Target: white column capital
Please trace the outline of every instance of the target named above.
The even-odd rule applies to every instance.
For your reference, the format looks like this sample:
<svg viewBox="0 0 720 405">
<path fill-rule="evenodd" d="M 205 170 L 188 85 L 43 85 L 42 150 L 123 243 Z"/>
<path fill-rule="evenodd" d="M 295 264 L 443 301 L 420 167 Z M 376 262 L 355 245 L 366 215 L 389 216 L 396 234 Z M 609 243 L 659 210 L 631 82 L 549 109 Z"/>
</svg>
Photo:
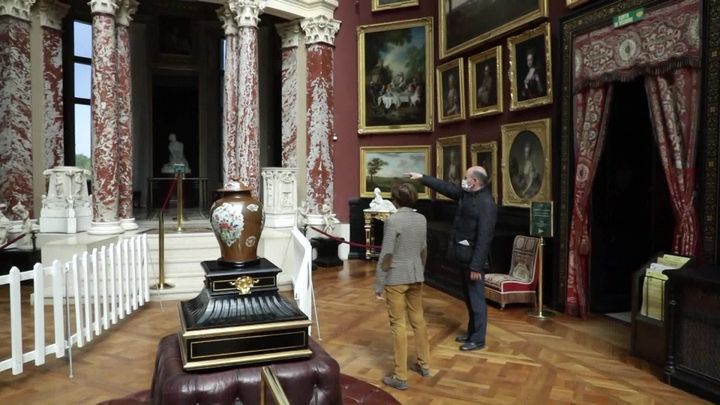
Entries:
<svg viewBox="0 0 720 405">
<path fill-rule="evenodd" d="M 334 38 L 340 27 L 341 22 L 338 20 L 329 18 L 323 15 L 304 19 L 301 23 L 301 27 L 305 33 L 306 40 L 306 44 L 323 43 L 334 45 Z"/>
<path fill-rule="evenodd" d="M 121 26 L 129 27 L 130 23 L 132 20 L 132 16 L 136 13 L 139 3 L 137 0 L 117 0 L 120 2 L 116 18 L 116 23 Z"/>
<path fill-rule="evenodd" d="M 69 5 L 62 3 L 56 0 L 39 0 L 38 5 L 41 26 L 59 30 L 62 30 L 62 20 L 67 13 L 70 7 Z"/>
<path fill-rule="evenodd" d="M 298 21 L 290 21 L 290 22 L 278 24 L 276 25 L 276 29 L 281 39 L 281 49 L 290 48 L 299 46 L 301 32 L 300 27 Z"/>
<path fill-rule="evenodd" d="M 118 4 L 118 0 L 91 0 L 87 3 L 90 7 L 91 13 L 95 14 L 100 13 L 104 14 L 115 15 L 116 11 L 119 7 Z"/>
<path fill-rule="evenodd" d="M 257 27 L 259 22 L 259 17 L 266 5 L 266 0 L 228 0 L 230 8 L 235 15 L 235 17 L 238 27 Z"/>
<path fill-rule="evenodd" d="M 30 14 L 30 10 L 32 6 L 35 2 L 35 0 L 3 0 L 0 4 L 0 16 L 7 15 L 19 19 L 27 21 L 31 20 Z"/>
<path fill-rule="evenodd" d="M 216 12 L 218 19 L 222 22 L 225 34 L 226 37 L 238 34 L 238 27 L 236 22 L 234 18 L 233 12 L 230 7 L 226 2 L 222 7 L 217 9 Z"/>
</svg>

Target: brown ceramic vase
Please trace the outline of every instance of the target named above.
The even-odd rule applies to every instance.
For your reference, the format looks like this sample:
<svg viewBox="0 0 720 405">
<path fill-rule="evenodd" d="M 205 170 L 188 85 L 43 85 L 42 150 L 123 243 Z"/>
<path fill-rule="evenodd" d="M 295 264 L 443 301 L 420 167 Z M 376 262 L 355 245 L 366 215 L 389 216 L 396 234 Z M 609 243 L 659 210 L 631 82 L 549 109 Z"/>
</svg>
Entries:
<svg viewBox="0 0 720 405">
<path fill-rule="evenodd" d="M 234 267 L 245 267 L 256 263 L 260 260 L 257 255 L 257 248 L 264 221 L 264 214 L 262 204 L 251 196 L 250 190 L 245 186 L 236 182 L 230 182 L 222 189 L 217 190 L 221 197 L 213 203 L 210 212 L 210 221 L 221 251 L 221 258 L 217 261 L 221 264 Z"/>
</svg>

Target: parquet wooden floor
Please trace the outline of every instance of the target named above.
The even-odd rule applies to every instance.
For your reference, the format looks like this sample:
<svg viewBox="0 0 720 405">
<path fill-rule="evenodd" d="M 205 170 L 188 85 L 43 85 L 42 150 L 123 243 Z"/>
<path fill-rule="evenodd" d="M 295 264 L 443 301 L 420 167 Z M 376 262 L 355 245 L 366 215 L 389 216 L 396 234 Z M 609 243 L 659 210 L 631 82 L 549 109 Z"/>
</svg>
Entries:
<svg viewBox="0 0 720 405">
<path fill-rule="evenodd" d="M 403 404 L 420 405 L 523 404 L 708 404 L 699 398 L 663 383 L 661 370 L 628 355 L 630 326 L 604 317 L 594 317 L 584 321 L 560 315 L 543 322 L 526 316 L 527 306 L 511 306 L 502 311 L 490 305 L 487 346 L 483 351 L 460 352 L 453 336 L 461 332 L 466 322 L 464 303 L 432 288 L 426 288 L 424 306 L 431 344 L 431 378 L 410 375 L 408 391 L 387 390 Z M 114 327 L 113 331 L 74 351 L 74 378 L 68 378 L 68 360 L 49 358 L 47 364 L 37 367 L 27 362 L 24 374 L 13 376 L 10 371 L 0 372 L 0 404 L 90 404 L 149 388 L 151 383 L 156 346 L 160 338 L 179 329 L 177 302 L 152 303 Z M 321 331 L 321 345 L 339 362 L 342 372 L 381 387 L 380 379 L 392 370 L 392 345 L 384 302 L 375 301 L 372 289 L 374 264 L 357 260 L 336 268 L 319 268 L 314 274 Z M 0 355 L 6 356 L 9 351 L 7 291 L 0 291 Z M 32 330 L 28 329 L 24 340 L 32 342 Z M 410 354 L 415 352 L 410 338 Z"/>
</svg>

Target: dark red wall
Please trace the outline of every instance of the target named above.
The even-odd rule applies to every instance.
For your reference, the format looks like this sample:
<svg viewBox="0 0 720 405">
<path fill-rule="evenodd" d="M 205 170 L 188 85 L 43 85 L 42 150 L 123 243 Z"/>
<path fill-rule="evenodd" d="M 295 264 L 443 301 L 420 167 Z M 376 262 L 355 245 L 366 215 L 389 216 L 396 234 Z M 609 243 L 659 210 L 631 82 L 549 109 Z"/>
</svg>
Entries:
<svg viewBox="0 0 720 405">
<path fill-rule="evenodd" d="M 500 150 L 501 138 L 500 126 L 504 124 L 546 118 L 555 118 L 557 112 L 559 73 L 559 62 L 558 19 L 569 11 L 561 0 L 548 0 L 552 35 L 554 101 L 552 105 L 517 111 L 509 111 L 510 99 L 509 80 L 507 76 L 508 62 L 507 37 L 537 26 L 543 21 L 537 21 L 497 39 L 439 61 L 438 30 L 439 25 L 437 1 L 422 0 L 420 6 L 371 13 L 371 0 L 341 0 L 334 17 L 342 22 L 341 28 L 335 39 L 335 129 L 338 139 L 334 144 L 334 184 L 335 190 L 334 209 L 341 222 L 348 222 L 349 214 L 348 200 L 359 197 L 359 147 L 367 146 L 431 145 L 433 152 L 431 159 L 434 175 L 436 138 L 466 134 L 468 166 L 470 164 L 469 151 L 470 143 L 497 141 Z M 391 134 L 358 135 L 358 86 L 357 27 L 361 25 L 407 20 L 429 16 L 434 18 L 433 27 L 435 66 L 459 57 L 465 58 L 498 45 L 503 45 L 503 87 L 504 113 L 489 117 L 475 118 L 441 125 L 435 122 L 434 132 Z M 553 121 L 553 135 L 557 132 Z M 498 150 L 499 161 L 502 152 Z"/>
</svg>

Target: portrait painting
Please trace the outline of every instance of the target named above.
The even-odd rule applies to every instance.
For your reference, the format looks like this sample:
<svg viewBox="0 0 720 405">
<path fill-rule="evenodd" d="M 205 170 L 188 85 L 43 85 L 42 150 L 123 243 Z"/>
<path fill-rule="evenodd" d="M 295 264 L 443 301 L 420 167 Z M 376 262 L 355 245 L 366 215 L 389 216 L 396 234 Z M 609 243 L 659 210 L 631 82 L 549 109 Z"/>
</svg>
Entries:
<svg viewBox="0 0 720 405">
<path fill-rule="evenodd" d="M 433 127 L 433 91 L 432 70 L 433 58 L 432 17 L 412 20 L 362 26 L 358 27 L 358 113 L 359 117 L 358 134 L 374 133 L 414 132 L 431 131 Z"/>
<path fill-rule="evenodd" d="M 190 56 L 192 53 L 192 26 L 190 18 L 166 16 L 160 16 L 158 22 L 158 47 L 161 54 L 185 56 Z"/>
<path fill-rule="evenodd" d="M 481 53 L 471 56 L 468 60 L 468 81 L 469 117 L 479 117 L 501 113 L 503 111 L 502 74 L 502 47 L 498 46 Z"/>
<path fill-rule="evenodd" d="M 498 202 L 498 195 L 499 185 L 497 181 L 497 142 L 493 141 L 492 142 L 478 143 L 474 143 L 470 145 L 471 162 L 471 166 L 482 166 L 487 172 L 489 180 L 489 187 L 496 203 Z"/>
<path fill-rule="evenodd" d="M 438 91 L 437 97 L 438 103 L 438 123 L 447 123 L 465 119 L 464 79 L 464 63 L 463 58 L 459 58 L 439 66 L 436 69 L 436 84 Z"/>
<path fill-rule="evenodd" d="M 503 205 L 512 206 L 529 207 L 531 201 L 551 201 L 551 152 L 550 119 L 539 120 L 502 125 L 502 144 L 503 158 L 502 162 L 503 184 Z"/>
<path fill-rule="evenodd" d="M 552 87 L 551 54 L 550 35 L 550 23 L 544 23 L 538 27 L 527 31 L 517 36 L 508 38 L 508 46 L 510 58 L 509 76 L 511 89 L 511 110 L 519 110 L 549 104 L 553 102 Z"/>
<path fill-rule="evenodd" d="M 467 162 L 465 153 L 466 147 L 466 135 L 462 134 L 461 135 L 439 138 L 436 142 L 436 177 L 438 178 L 460 186 L 467 167 Z M 436 192 L 436 197 L 440 199 L 446 199 L 448 198 Z"/>
<path fill-rule="evenodd" d="M 509 32 L 532 21 L 548 16 L 548 0 L 438 0 L 438 14 L 440 21 L 439 36 L 440 60 L 479 45 Z"/>
<path fill-rule="evenodd" d="M 414 185 L 418 193 L 418 198 L 429 198 L 428 189 L 418 180 L 410 180 L 404 174 L 409 172 L 430 173 L 430 160 L 431 146 L 412 146 L 378 147 L 360 147 L 360 197 L 374 197 L 374 188 L 379 188 L 383 197 L 389 198 L 392 186 L 398 183 L 409 182 Z"/>
<path fill-rule="evenodd" d="M 400 8 L 415 6 L 419 5 L 419 0 L 372 0 L 371 9 L 373 12 L 386 10 Z"/>
</svg>

